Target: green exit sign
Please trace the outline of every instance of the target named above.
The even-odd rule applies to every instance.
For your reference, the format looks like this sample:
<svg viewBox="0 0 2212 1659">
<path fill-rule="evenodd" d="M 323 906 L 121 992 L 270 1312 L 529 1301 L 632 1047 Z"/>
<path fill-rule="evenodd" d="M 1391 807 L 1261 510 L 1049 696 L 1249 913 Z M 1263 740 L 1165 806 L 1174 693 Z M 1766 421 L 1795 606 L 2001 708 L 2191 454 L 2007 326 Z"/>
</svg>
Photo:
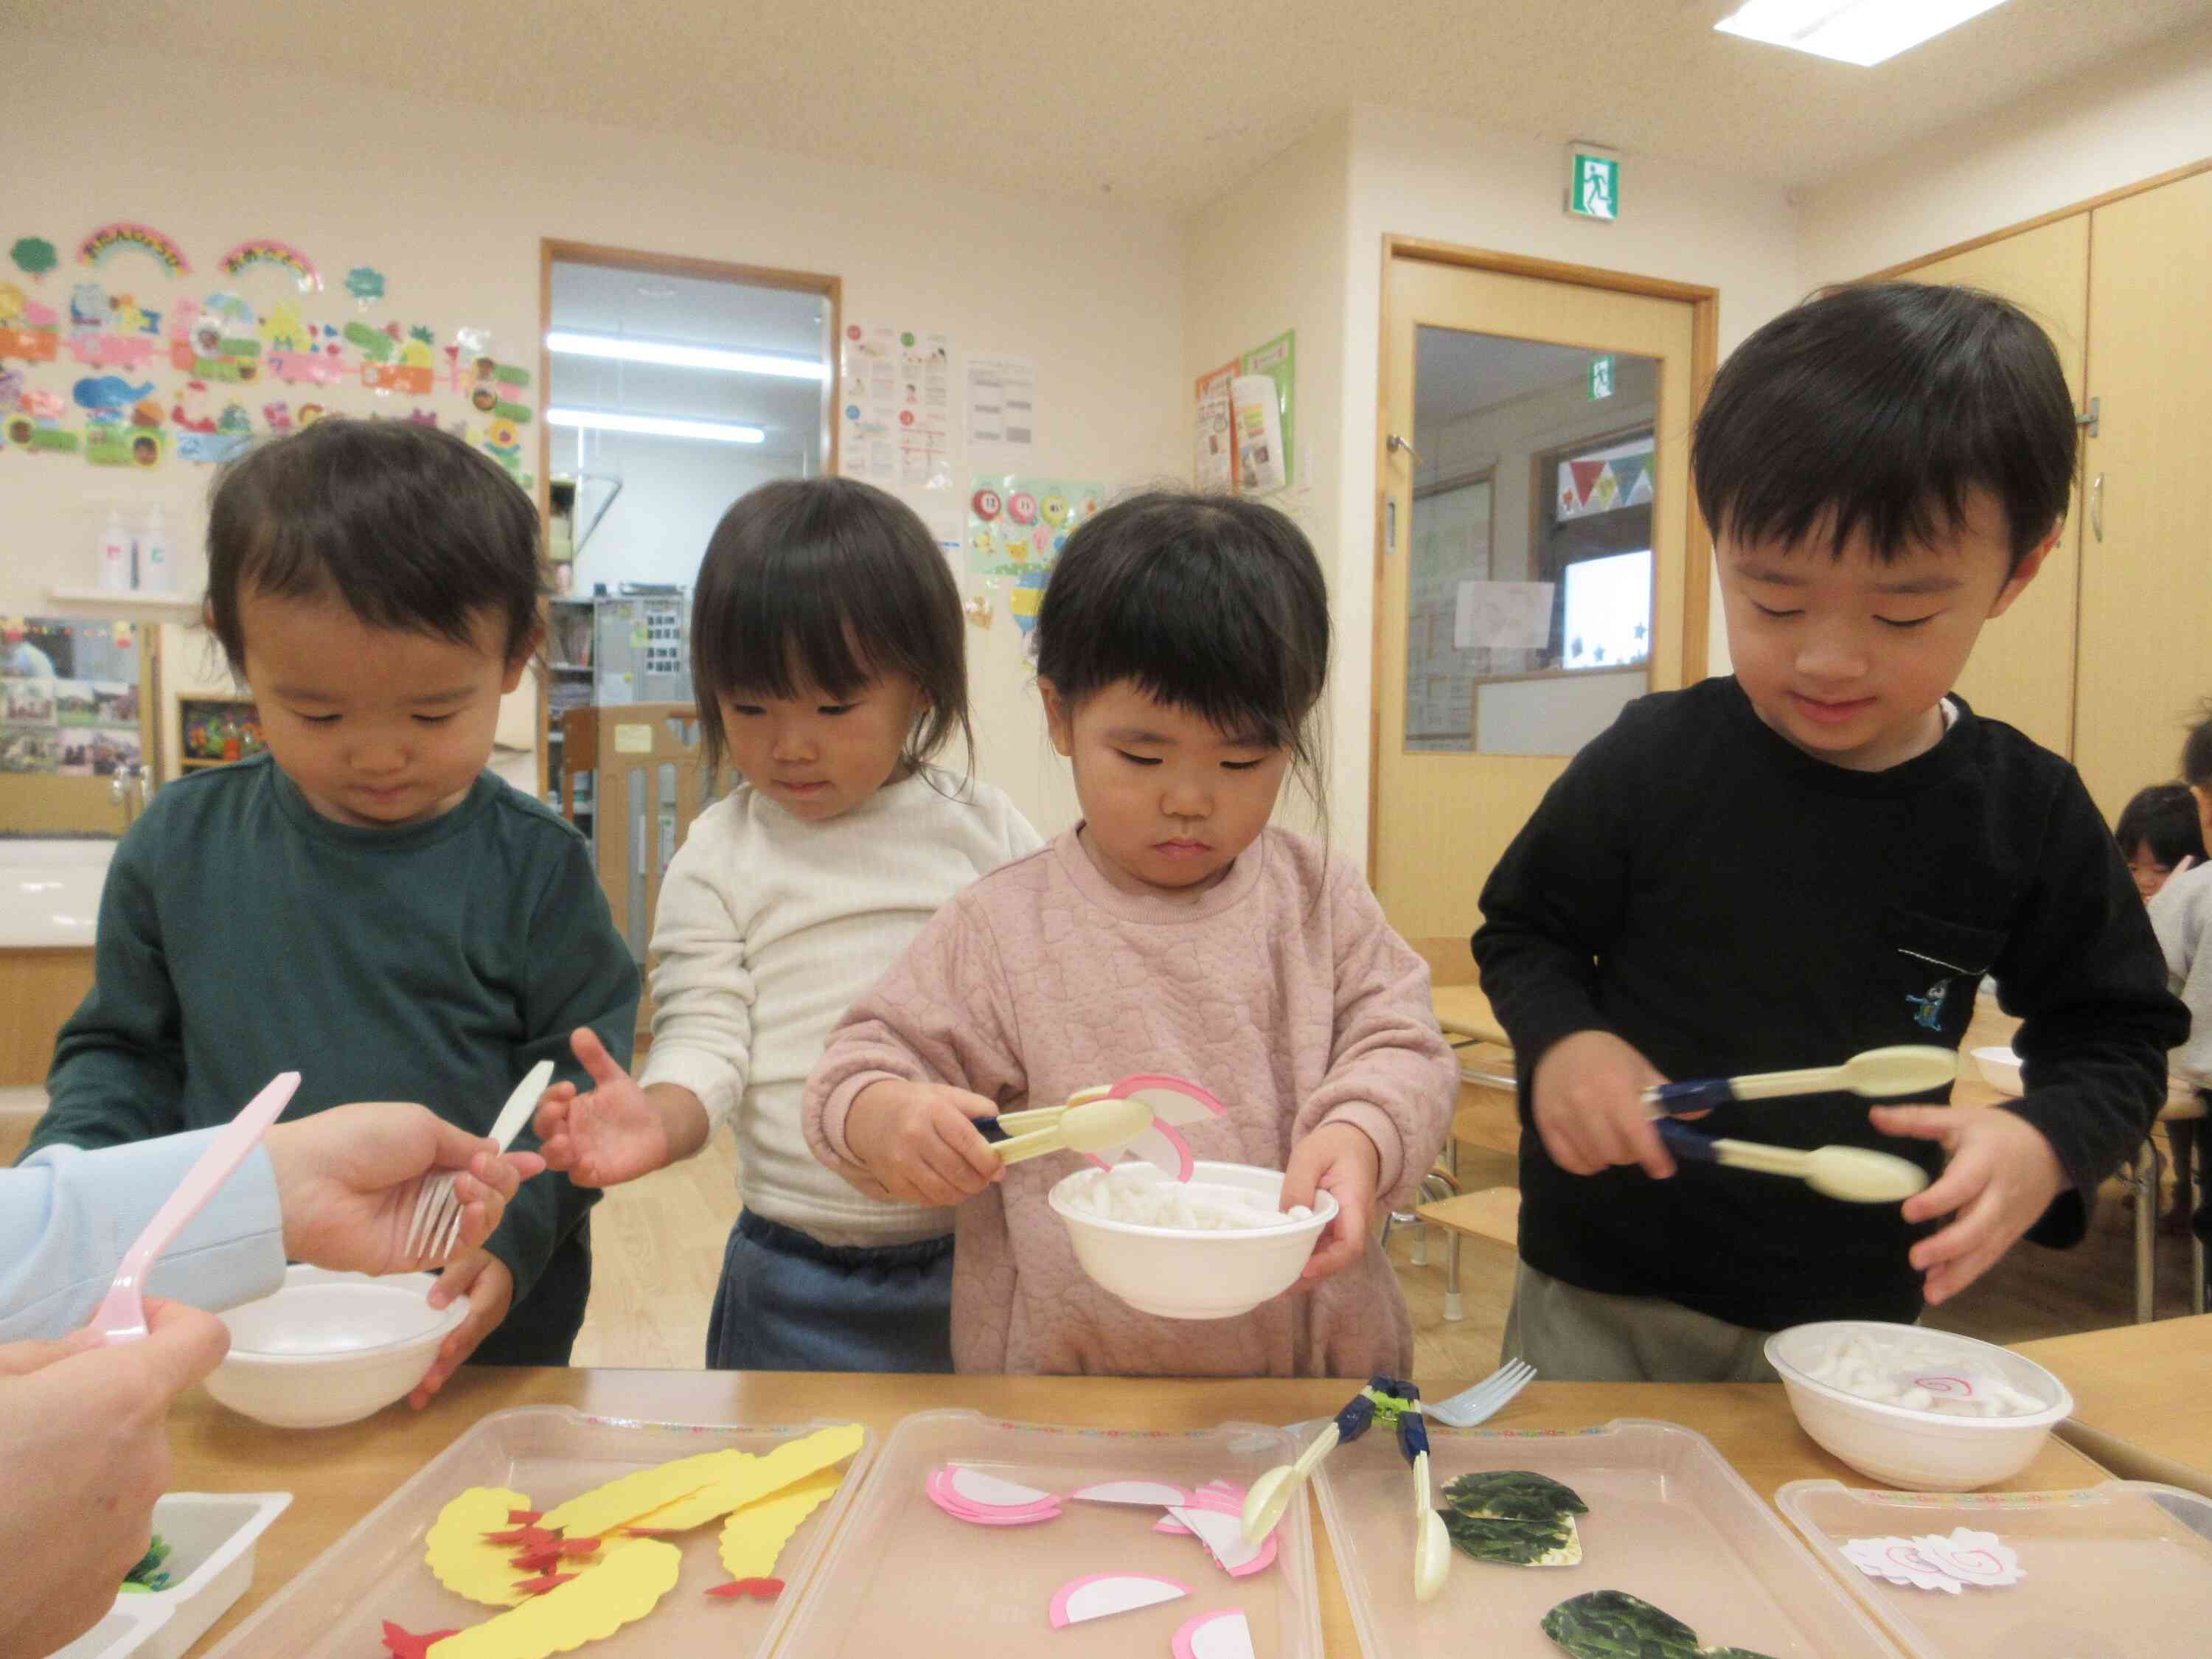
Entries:
<svg viewBox="0 0 2212 1659">
<path fill-rule="evenodd" d="M 1610 222 L 1617 220 L 1620 214 L 1620 159 L 1617 154 L 1592 145 L 1577 143 L 1568 145 L 1567 210 L 1571 216 Z"/>
<path fill-rule="evenodd" d="M 1588 374 L 1588 397 L 1590 401 L 1606 400 L 1615 394 L 1615 359 L 1611 354 L 1595 356 L 1589 363 Z"/>
</svg>

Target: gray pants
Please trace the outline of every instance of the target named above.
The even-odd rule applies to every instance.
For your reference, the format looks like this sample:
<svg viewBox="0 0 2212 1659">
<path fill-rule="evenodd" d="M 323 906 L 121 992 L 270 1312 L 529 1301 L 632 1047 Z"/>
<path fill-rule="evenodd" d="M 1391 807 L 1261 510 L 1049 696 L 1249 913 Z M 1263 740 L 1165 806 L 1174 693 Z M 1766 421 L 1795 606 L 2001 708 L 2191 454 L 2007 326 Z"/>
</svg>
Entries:
<svg viewBox="0 0 2212 1659">
<path fill-rule="evenodd" d="M 901 1372 L 951 1372 L 950 1323 L 952 1237 L 878 1248 L 826 1246 L 798 1231 L 744 1210 L 729 1235 L 721 1279 L 710 1317 L 706 1364 L 718 1370 Z"/>
<path fill-rule="evenodd" d="M 1522 1261 L 1518 1264 L 1514 1296 L 1504 1328 L 1503 1356 L 1524 1359 L 1547 1382 L 1778 1382 L 1761 1350 L 1768 1333 L 1735 1325 L 1662 1298 L 1619 1296 L 1583 1290 L 1552 1277 Z"/>
</svg>

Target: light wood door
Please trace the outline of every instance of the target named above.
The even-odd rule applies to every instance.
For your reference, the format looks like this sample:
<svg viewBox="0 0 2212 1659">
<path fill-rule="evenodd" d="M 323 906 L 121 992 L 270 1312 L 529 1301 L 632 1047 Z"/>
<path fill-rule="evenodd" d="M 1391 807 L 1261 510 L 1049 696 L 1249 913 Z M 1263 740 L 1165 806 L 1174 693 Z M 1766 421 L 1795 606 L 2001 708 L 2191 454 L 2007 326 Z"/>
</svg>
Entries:
<svg viewBox="0 0 2212 1659">
<path fill-rule="evenodd" d="M 2111 819 L 2138 787 L 2174 776 L 2183 735 L 2212 682 L 2212 495 L 2202 459 L 2212 420 L 2212 307 L 2207 305 L 2208 272 L 2212 272 L 2212 173 L 2203 173 L 2094 210 L 2092 218 L 2090 390 L 2100 398 L 2100 431 L 2087 445 L 2087 499 L 2083 545 L 2075 760 L 2100 805 Z"/>
<path fill-rule="evenodd" d="M 1382 434 L 1377 435 L 1381 503 L 1370 878 L 1393 925 L 1434 960 L 1464 959 L 1486 877 L 1572 753 L 1608 717 L 1604 705 L 1643 690 L 1676 687 L 1705 673 L 1703 635 L 1708 565 L 1701 537 L 1693 562 L 1687 454 L 1703 324 L 1711 325 L 1711 291 L 1680 288 L 1672 298 L 1569 281 L 1563 268 L 1481 268 L 1398 252 L 1387 274 Z M 1460 648 L 1460 682 L 1439 691 L 1426 679 L 1409 695 L 1408 658 L 1430 660 L 1466 643 L 1434 588 L 1460 588 L 1563 573 L 1557 551 L 1545 555 L 1546 508 L 1563 454 L 1632 452 L 1648 432 L 1649 457 L 1623 463 L 1621 491 L 1647 491 L 1650 586 L 1644 673 L 1620 674 L 1612 656 L 1596 675 L 1531 661 L 1545 652 Z M 1462 502 L 1454 481 L 1487 474 L 1495 483 L 1495 507 L 1480 556 L 1443 578 L 1415 574 L 1425 503 Z M 1562 418 L 1584 391 L 1589 356 L 1611 356 L 1604 373 L 1644 414 L 1591 398 L 1578 422 Z M 1552 659 L 1569 655 L 1566 627 L 1550 621 Z M 1446 373 L 1486 379 L 1487 385 L 1440 386 Z M 1685 632 L 1696 635 L 1695 663 L 1685 663 Z M 1575 589 L 1561 579 L 1553 597 L 1571 599 Z M 1422 436 L 1439 453 L 1417 459 Z"/>
<path fill-rule="evenodd" d="M 2059 544 L 2035 582 L 2013 607 L 1985 631 L 1956 688 L 1979 714 L 2005 720 L 2060 755 L 2073 755 L 2077 590 L 2081 571 L 2084 505 L 2077 482 L 2074 507 Z M 1972 287 L 1999 295 L 2022 307 L 2049 334 L 2063 364 L 2076 410 L 2083 409 L 2087 374 L 2090 216 L 2080 214 L 1912 269 L 1905 274 L 1916 281 Z"/>
</svg>

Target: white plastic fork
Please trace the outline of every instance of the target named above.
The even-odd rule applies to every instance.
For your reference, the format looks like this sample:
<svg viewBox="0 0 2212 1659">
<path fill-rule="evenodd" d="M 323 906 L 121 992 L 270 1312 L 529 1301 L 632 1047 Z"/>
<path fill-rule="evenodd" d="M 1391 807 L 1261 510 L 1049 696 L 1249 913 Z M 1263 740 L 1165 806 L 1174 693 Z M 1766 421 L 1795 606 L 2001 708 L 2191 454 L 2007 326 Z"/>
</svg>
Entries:
<svg viewBox="0 0 2212 1659">
<path fill-rule="evenodd" d="M 412 1260 L 420 1249 L 422 1261 L 445 1261 L 457 1242 L 463 1211 L 456 1195 L 457 1172 L 424 1177 L 418 1191 L 418 1200 L 403 1254 Z M 504 1152 L 529 1119 L 555 1072 L 555 1062 L 549 1059 L 538 1063 L 514 1089 L 489 1132 L 499 1152 Z M 438 1242 L 436 1249 L 428 1249 L 433 1240 Z"/>
<path fill-rule="evenodd" d="M 1488 1378 L 1443 1401 L 1424 1404 L 1425 1415 L 1456 1428 L 1470 1428 L 1495 1414 L 1519 1394 L 1537 1374 L 1534 1367 L 1517 1359 L 1504 1364 Z"/>
</svg>

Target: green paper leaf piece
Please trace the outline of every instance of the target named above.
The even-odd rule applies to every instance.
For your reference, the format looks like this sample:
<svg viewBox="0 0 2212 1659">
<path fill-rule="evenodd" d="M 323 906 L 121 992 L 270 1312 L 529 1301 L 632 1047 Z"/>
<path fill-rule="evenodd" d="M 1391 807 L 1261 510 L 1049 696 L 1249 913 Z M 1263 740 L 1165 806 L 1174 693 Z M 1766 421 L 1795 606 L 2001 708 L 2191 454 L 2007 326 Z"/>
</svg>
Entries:
<svg viewBox="0 0 2212 1659">
<path fill-rule="evenodd" d="M 1572 1489 L 1540 1474 L 1524 1470 L 1476 1471 L 1456 1478 L 1443 1489 L 1449 1509 L 1463 1514 L 1535 1521 L 1588 1513 L 1588 1506 Z"/>
<path fill-rule="evenodd" d="M 28 236 L 16 240 L 10 250 L 11 258 L 18 268 L 36 280 L 57 267 L 58 257 L 54 246 L 46 239 Z"/>
<path fill-rule="evenodd" d="M 1695 1632 L 1677 1618 L 1629 1593 L 1608 1589 L 1585 1593 L 1556 1605 L 1540 1621 L 1544 1633 L 1575 1659 L 1768 1659 L 1750 1650 L 1727 1647 L 1701 1648 Z"/>
<path fill-rule="evenodd" d="M 1534 1567 L 1573 1566 L 1580 1563 L 1583 1554 L 1577 1530 L 1571 1516 L 1551 1520 L 1528 1520 L 1468 1516 L 1448 1510 L 1440 1511 L 1447 1533 L 1456 1549 L 1475 1559 L 1498 1565 Z"/>
</svg>

